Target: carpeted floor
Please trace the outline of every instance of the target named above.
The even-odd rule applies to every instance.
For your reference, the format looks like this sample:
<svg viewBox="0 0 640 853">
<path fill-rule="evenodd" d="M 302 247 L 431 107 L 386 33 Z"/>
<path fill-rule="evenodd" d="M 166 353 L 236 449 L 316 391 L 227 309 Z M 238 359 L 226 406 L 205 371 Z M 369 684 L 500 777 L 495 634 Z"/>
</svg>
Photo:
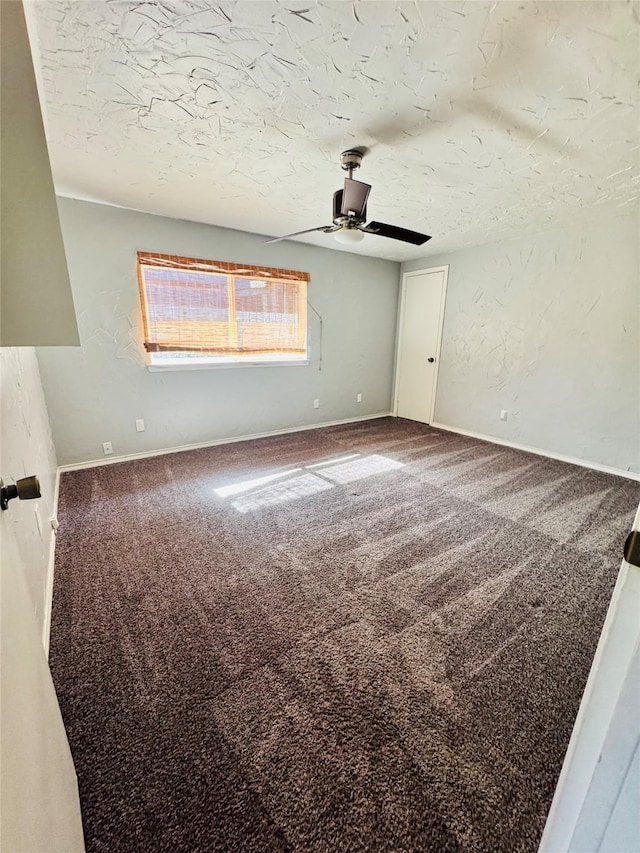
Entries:
<svg viewBox="0 0 640 853">
<path fill-rule="evenodd" d="M 640 496 L 640 484 L 396 419 L 386 419 L 204 449 L 62 475 L 50 663 L 79 776 L 87 849 L 92 851 L 438 851 L 536 851 L 621 558 L 622 546 Z"/>
</svg>

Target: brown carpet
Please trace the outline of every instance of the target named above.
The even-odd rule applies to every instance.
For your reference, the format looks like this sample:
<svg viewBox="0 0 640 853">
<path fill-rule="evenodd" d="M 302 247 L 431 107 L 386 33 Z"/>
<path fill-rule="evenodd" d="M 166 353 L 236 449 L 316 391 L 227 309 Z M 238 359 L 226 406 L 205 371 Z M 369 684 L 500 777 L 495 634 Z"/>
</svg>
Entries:
<svg viewBox="0 0 640 853">
<path fill-rule="evenodd" d="M 640 492 L 640 484 L 396 419 L 384 419 L 164 456 L 62 475 L 50 661 L 79 777 L 88 851 L 536 851 Z"/>
</svg>

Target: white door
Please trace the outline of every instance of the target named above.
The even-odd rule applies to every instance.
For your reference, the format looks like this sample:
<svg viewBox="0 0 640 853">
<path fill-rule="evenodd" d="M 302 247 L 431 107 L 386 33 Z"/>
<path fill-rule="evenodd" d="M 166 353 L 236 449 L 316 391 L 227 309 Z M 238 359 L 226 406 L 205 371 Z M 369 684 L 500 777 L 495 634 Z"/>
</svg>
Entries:
<svg viewBox="0 0 640 853">
<path fill-rule="evenodd" d="M 403 275 L 398 354 L 396 373 L 396 401 L 395 412 L 397 416 L 426 423 L 432 422 L 434 413 L 436 387 L 444 311 L 448 267 L 440 267 L 432 269 L 407 273 Z"/>
<path fill-rule="evenodd" d="M 538 853 L 640 853 L 640 820 L 638 812 L 638 797 L 640 771 L 640 568 L 623 560 L 577 717 Z M 640 530 L 640 506 L 634 524 L 634 530 Z"/>
<path fill-rule="evenodd" d="M 17 554 L 11 554 L 12 542 L 4 526 L 2 558 L 0 562 L 1 604 L 0 760 L 1 774 L 0 797 L 0 850 L 4 853 L 84 853 L 84 845 L 76 774 L 34 611 Z"/>
</svg>

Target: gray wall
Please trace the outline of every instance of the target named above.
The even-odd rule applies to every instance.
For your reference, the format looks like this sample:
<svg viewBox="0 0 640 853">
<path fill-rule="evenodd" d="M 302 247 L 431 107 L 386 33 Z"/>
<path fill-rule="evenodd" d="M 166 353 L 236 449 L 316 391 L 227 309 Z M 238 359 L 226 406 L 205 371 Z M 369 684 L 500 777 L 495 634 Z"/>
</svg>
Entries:
<svg viewBox="0 0 640 853">
<path fill-rule="evenodd" d="M 434 255 L 402 265 L 403 271 L 450 264 L 449 278 L 436 407 L 436 422 L 617 468 L 640 473 L 640 370 L 638 222 L 637 209 L 625 215 L 610 210 L 601 212 L 597 221 L 549 230 L 526 239 L 480 246 L 449 254 Z M 509 411 L 507 422 L 498 420 L 501 408 Z"/>
<path fill-rule="evenodd" d="M 81 348 L 39 348 L 38 356 L 59 462 L 65 464 L 103 458 L 101 442 L 112 441 L 115 456 L 390 411 L 399 269 L 397 263 L 289 242 L 266 246 L 260 236 L 63 198 L 58 202 L 80 332 Z M 311 363 L 307 366 L 221 368 L 154 373 L 145 368 L 136 276 L 136 250 L 305 270 L 310 273 L 309 301 L 323 317 L 322 367 L 319 371 L 319 321 L 313 311 L 309 312 Z M 146 432 L 135 432 L 135 419 L 145 418 Z M 321 399 L 320 410 L 313 410 L 313 398 Z M 360 391 L 364 402 L 355 402 Z"/>
</svg>

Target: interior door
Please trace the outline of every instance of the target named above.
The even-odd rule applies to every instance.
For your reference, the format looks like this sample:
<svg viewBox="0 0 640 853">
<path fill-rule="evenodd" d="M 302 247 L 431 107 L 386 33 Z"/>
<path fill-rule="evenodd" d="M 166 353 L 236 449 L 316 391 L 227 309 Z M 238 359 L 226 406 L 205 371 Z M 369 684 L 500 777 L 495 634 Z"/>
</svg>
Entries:
<svg viewBox="0 0 640 853">
<path fill-rule="evenodd" d="M 399 335 L 398 359 L 396 374 L 396 414 L 401 417 L 426 423 L 432 422 L 434 413 L 436 384 L 439 360 L 448 266 L 404 274 Z"/>
<path fill-rule="evenodd" d="M 539 849 L 539 853 L 635 853 L 640 850 L 640 823 L 638 819 L 638 794 L 640 774 L 640 647 L 640 568 L 623 559 L 566 755 Z M 640 506 L 632 529 L 640 532 Z"/>
<path fill-rule="evenodd" d="M 84 853 L 84 845 L 76 774 L 55 692 L 41 640 L 41 634 L 17 555 L 10 554 L 11 537 L 7 537 L 3 545 L 0 573 L 1 676 L 0 685 L 0 761 L 2 780 L 0 787 L 0 850 L 4 853 Z"/>
</svg>

